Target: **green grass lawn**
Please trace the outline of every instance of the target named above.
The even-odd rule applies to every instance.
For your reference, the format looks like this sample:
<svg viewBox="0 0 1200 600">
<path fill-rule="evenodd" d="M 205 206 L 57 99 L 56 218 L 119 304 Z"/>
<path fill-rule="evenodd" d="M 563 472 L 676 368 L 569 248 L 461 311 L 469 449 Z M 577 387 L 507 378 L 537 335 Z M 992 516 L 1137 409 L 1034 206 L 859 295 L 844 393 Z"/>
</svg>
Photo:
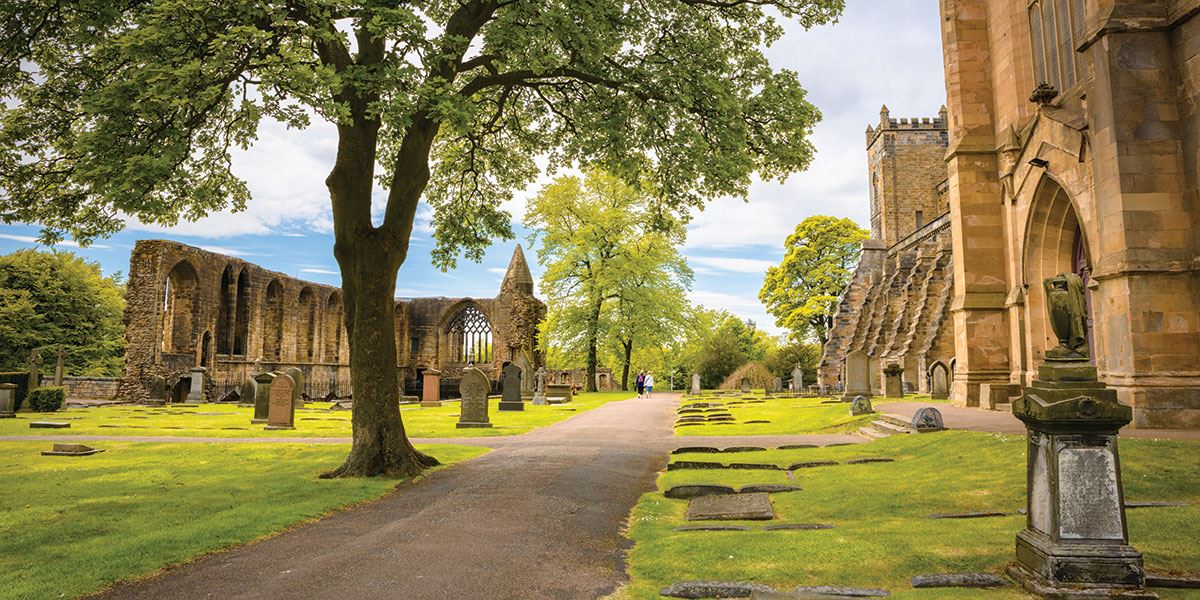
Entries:
<svg viewBox="0 0 1200 600">
<path fill-rule="evenodd" d="M 675 532 L 671 529 L 683 524 L 687 501 L 666 499 L 661 492 L 645 493 L 631 513 L 629 535 L 636 542 L 627 559 L 631 583 L 614 596 L 618 598 L 656 598 L 659 587 L 684 580 L 753 581 L 788 590 L 801 585 L 846 585 L 888 588 L 895 598 L 944 599 L 971 597 L 1002 599 L 1027 597 L 1016 589 L 984 591 L 944 590 L 913 590 L 907 581 L 914 575 L 941 572 L 985 571 L 999 573 L 1014 559 L 1014 537 L 1024 524 L 1023 515 L 965 520 L 929 520 L 931 513 L 994 510 L 1013 513 L 1024 507 L 1025 443 L 1022 437 L 951 430 L 939 433 L 891 437 L 864 445 L 750 453 L 677 455 L 672 459 L 788 463 L 806 460 L 844 460 L 865 456 L 893 457 L 897 462 L 831 466 L 797 470 L 792 481 L 781 471 L 689 470 L 665 472 L 658 478 L 659 491 L 682 483 L 719 483 L 737 486 L 749 483 L 789 483 L 801 486 L 803 491 L 771 495 L 779 523 L 825 523 L 837 525 L 833 530 L 761 531 L 761 522 L 743 522 L 756 530 L 745 532 Z M 1163 572 L 1200 574 L 1200 443 L 1140 440 L 1121 440 L 1122 466 L 1127 500 L 1191 501 L 1189 507 L 1136 509 L 1128 512 L 1133 546 L 1144 552 L 1148 570 Z M 1200 591 L 1160 591 L 1165 599 L 1200 598 Z"/>
<path fill-rule="evenodd" d="M 0 436 L 41 435 L 175 436 L 198 437 L 347 437 L 351 435 L 349 411 L 330 411 L 328 402 L 309 402 L 305 408 L 296 411 L 295 430 L 267 431 L 262 424 L 250 424 L 254 409 L 228 404 L 172 405 L 160 407 L 138 406 L 112 406 L 62 410 L 55 413 L 18 413 L 19 418 L 0 420 Z M 524 412 L 497 411 L 498 399 L 491 400 L 489 414 L 494 427 L 489 429 L 456 429 L 459 407 L 458 402 L 447 402 L 438 408 L 422 408 L 416 405 L 401 405 L 401 414 L 409 436 L 420 438 L 497 436 L 522 434 L 537 428 L 553 424 L 609 402 L 634 397 L 630 392 L 579 393 L 571 404 L 552 406 L 533 406 L 526 402 Z M 64 421 L 72 424 L 68 429 L 29 429 L 29 422 L 34 420 Z"/>
<path fill-rule="evenodd" d="M 50 448 L 48 442 L 0 442 L 0 477 L 5 495 L 0 507 L 0 597 L 25 599 L 74 598 L 95 591 L 112 582 L 135 578 L 207 553 L 269 536 L 288 527 L 382 495 L 398 485 L 395 479 L 318 480 L 320 471 L 334 467 L 344 458 L 349 445 L 261 444 L 176 444 L 112 443 L 94 444 L 108 451 L 88 457 L 43 457 L 38 452 Z M 452 445 L 430 445 L 420 447 L 447 465 L 483 454 L 487 449 Z"/>
<path fill-rule="evenodd" d="M 849 403 L 821 404 L 831 399 L 826 397 L 814 398 L 765 398 L 761 391 L 743 395 L 766 402 L 728 405 L 729 402 L 744 402 L 743 397 L 716 398 L 707 396 L 685 398 L 680 405 L 696 401 L 708 401 L 725 402 L 728 410 L 737 420 L 736 424 L 708 424 L 675 428 L 676 436 L 714 436 L 792 435 L 819 433 L 838 433 L 854 431 L 873 420 L 866 416 L 855 417 L 849 416 Z M 770 423 L 744 424 L 749 420 L 766 420 Z"/>
</svg>

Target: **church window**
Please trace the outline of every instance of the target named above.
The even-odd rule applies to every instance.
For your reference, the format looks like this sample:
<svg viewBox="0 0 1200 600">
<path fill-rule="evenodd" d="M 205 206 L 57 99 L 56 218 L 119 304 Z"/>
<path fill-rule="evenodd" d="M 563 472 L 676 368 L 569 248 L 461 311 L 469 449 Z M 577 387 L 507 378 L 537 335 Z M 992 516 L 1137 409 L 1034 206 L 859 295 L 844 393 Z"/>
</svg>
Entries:
<svg viewBox="0 0 1200 600">
<path fill-rule="evenodd" d="M 490 324 L 486 316 L 476 307 L 468 306 L 459 313 L 450 324 L 451 338 L 456 347 L 457 361 L 465 363 L 472 362 L 478 364 L 491 362 L 492 332 Z"/>
<path fill-rule="evenodd" d="M 1083 37 L 1084 0 L 1031 0 L 1028 6 L 1030 33 L 1037 83 L 1048 83 L 1061 92 L 1075 84 L 1082 71 L 1082 56 L 1075 51 Z"/>
</svg>

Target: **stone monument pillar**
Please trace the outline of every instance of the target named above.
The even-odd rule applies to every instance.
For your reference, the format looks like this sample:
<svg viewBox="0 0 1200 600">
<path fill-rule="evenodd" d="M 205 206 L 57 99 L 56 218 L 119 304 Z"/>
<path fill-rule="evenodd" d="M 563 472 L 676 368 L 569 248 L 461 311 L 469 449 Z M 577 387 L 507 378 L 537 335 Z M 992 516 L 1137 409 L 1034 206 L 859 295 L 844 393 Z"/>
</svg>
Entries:
<svg viewBox="0 0 1200 600">
<path fill-rule="evenodd" d="M 269 411 L 269 406 L 270 388 L 277 374 L 264 372 L 254 375 L 255 382 L 254 413 L 251 423 L 256 424 L 267 422 Z"/>
<path fill-rule="evenodd" d="M 191 370 L 191 377 L 190 388 L 185 403 L 190 404 L 199 404 L 204 402 L 204 379 L 207 368 L 201 367 L 193 367 Z"/>
<path fill-rule="evenodd" d="M 902 377 L 904 371 L 902 366 L 897 363 L 891 363 L 884 369 L 885 381 L 885 398 L 903 398 L 904 394 Z"/>
<path fill-rule="evenodd" d="M 521 378 L 522 372 L 520 367 L 513 363 L 509 363 L 503 366 L 502 396 L 498 408 L 501 411 L 524 411 L 524 406 L 521 396 Z"/>
<path fill-rule="evenodd" d="M 486 375 L 476 367 L 468 367 L 463 369 L 461 378 L 460 389 L 461 402 L 460 419 L 456 424 L 456 428 L 491 428 L 488 412 L 488 394 L 490 390 L 490 383 Z"/>
<path fill-rule="evenodd" d="M 7 383 L 0 383 L 0 418 L 15 418 L 17 384 Z"/>
<path fill-rule="evenodd" d="M 441 407 L 440 390 L 440 379 L 441 371 L 431 368 L 423 372 L 421 407 Z"/>
<path fill-rule="evenodd" d="M 1044 281 L 1051 326 L 1060 344 L 1048 352 L 1033 384 L 1013 404 L 1013 413 L 1027 426 L 1027 525 L 1016 538 L 1017 565 L 1010 567 L 1010 574 L 1032 592 L 1044 597 L 1074 597 L 1068 594 L 1083 589 L 1098 597 L 1131 598 L 1158 598 L 1146 590 L 1142 554 L 1129 545 L 1117 441 L 1119 429 L 1132 420 L 1132 408 L 1117 402 L 1116 392 L 1097 380 L 1097 372 L 1089 360 L 1086 333 L 1086 309 L 1081 280 L 1076 274 L 1063 274 Z"/>
<path fill-rule="evenodd" d="M 56 351 L 56 360 L 54 376 L 54 386 L 63 386 L 64 371 L 65 349 L 60 345 Z"/>
<path fill-rule="evenodd" d="M 779 377 L 775 377 L 773 380 L 773 391 L 778 393 L 783 391 L 783 380 Z"/>
<path fill-rule="evenodd" d="M 793 369 L 792 373 L 791 390 L 798 393 L 802 391 L 803 385 L 803 369 L 798 365 Z"/>
<path fill-rule="evenodd" d="M 27 359 L 28 367 L 28 383 L 27 390 L 32 391 L 40 386 L 40 371 L 43 364 L 43 360 L 40 353 L 35 348 Z"/>
<path fill-rule="evenodd" d="M 699 395 L 701 392 L 701 379 L 699 373 L 694 373 L 691 378 L 691 384 L 689 392 L 693 395 Z"/>
<path fill-rule="evenodd" d="M 545 406 L 549 404 L 546 394 L 547 375 L 544 367 L 539 367 L 534 376 L 534 392 L 532 404 L 538 406 Z"/>
</svg>

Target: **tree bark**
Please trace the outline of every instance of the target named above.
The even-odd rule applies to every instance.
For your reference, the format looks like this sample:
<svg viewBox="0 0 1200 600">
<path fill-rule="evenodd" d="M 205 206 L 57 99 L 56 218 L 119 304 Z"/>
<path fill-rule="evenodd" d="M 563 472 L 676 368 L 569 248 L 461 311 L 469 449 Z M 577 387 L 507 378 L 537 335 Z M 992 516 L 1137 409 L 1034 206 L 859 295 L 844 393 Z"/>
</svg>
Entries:
<svg viewBox="0 0 1200 600">
<path fill-rule="evenodd" d="M 596 384 L 596 374 L 598 359 L 598 335 L 599 319 L 603 303 L 603 298 L 598 298 L 594 303 L 592 310 L 588 318 L 588 346 L 586 370 L 586 375 L 587 381 L 585 385 L 585 390 L 589 392 L 598 392 Z"/>
<path fill-rule="evenodd" d="M 629 391 L 628 382 L 630 372 L 632 348 L 633 348 L 633 339 L 621 341 L 624 351 L 624 360 L 622 376 L 622 391 Z"/>
</svg>

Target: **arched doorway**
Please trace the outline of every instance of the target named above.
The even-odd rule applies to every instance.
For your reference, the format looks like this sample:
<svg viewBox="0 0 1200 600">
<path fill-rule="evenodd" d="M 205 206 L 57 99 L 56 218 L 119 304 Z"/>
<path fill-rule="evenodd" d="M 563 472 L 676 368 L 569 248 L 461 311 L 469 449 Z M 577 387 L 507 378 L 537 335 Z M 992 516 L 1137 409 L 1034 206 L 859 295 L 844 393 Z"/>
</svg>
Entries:
<svg viewBox="0 0 1200 600">
<path fill-rule="evenodd" d="M 1024 322 L 1025 334 L 1025 372 L 1032 374 L 1044 359 L 1045 352 L 1058 344 L 1048 320 L 1043 283 L 1045 279 L 1069 272 L 1077 273 L 1083 280 L 1085 297 L 1089 309 L 1087 333 L 1089 348 L 1094 348 L 1093 319 L 1090 284 L 1092 268 L 1087 240 L 1074 206 L 1066 190 L 1049 176 L 1044 176 L 1033 198 L 1026 227 L 1022 267 L 1022 272 L 1026 295 Z"/>
<path fill-rule="evenodd" d="M 198 277 L 194 267 L 185 259 L 176 264 L 168 273 L 165 281 L 162 311 L 162 352 L 172 354 L 186 354 L 194 352 L 195 347 L 194 326 L 196 322 L 195 313 L 198 307 Z"/>
</svg>

